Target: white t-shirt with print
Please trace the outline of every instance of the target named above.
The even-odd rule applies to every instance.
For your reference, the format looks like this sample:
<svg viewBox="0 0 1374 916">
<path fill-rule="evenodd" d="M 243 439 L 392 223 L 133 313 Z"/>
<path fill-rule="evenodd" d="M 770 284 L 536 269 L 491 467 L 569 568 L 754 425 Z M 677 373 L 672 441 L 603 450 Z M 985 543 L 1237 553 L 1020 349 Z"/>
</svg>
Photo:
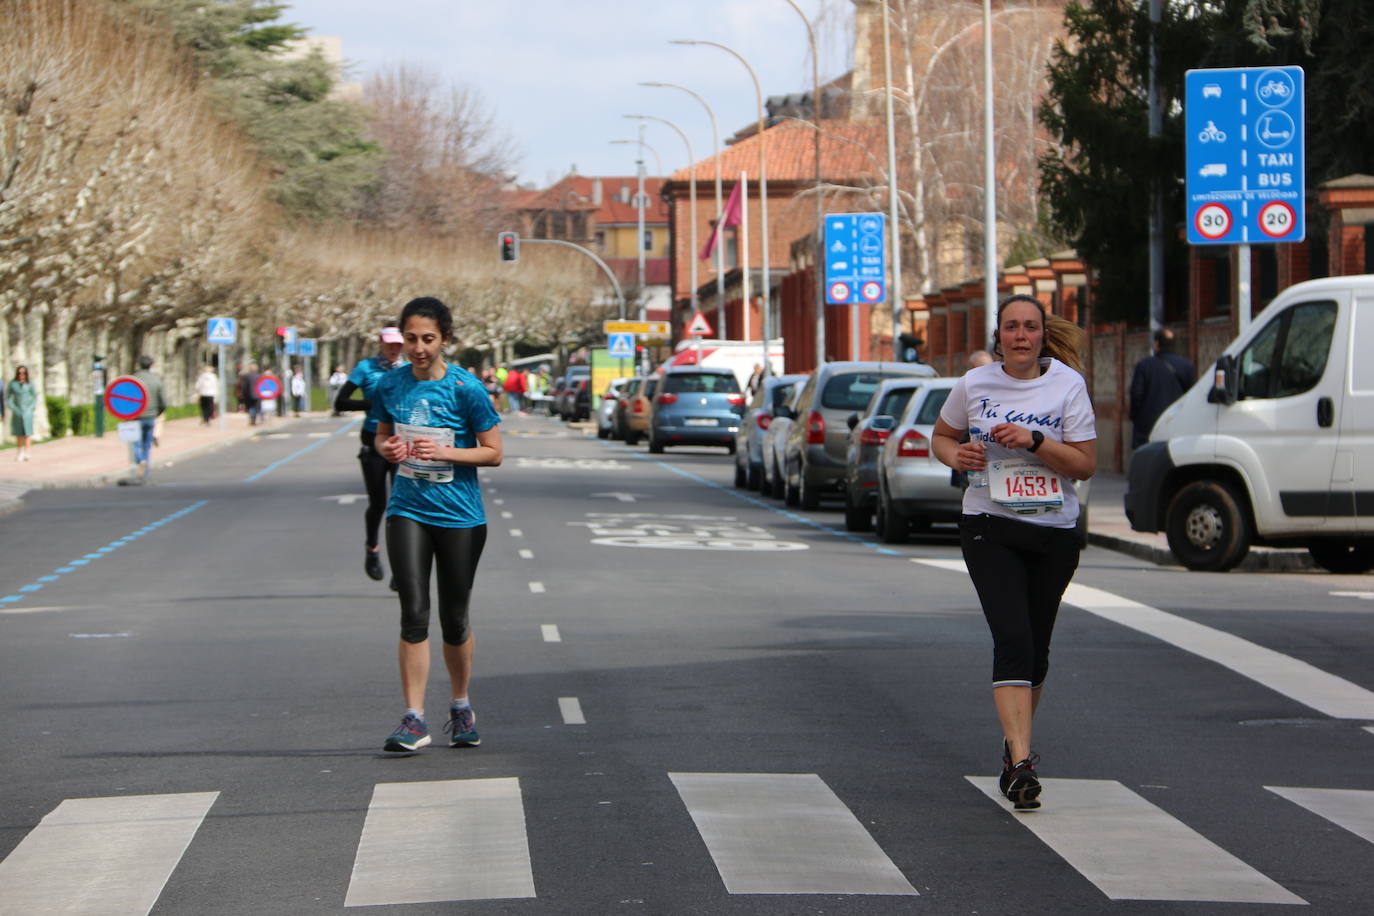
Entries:
<svg viewBox="0 0 1374 916">
<path fill-rule="evenodd" d="M 1075 443 L 1096 439 L 1094 414 L 1082 375 L 1054 358 L 1041 358 L 1044 373 L 1033 379 L 1019 379 L 1008 375 L 1000 361 L 970 370 L 955 384 L 939 416 L 954 429 L 969 430 L 972 439 L 985 442 L 988 462 L 1012 458 L 1035 460 L 1036 456 L 1023 449 L 1005 448 L 992 440 L 991 428 L 1006 421 L 1041 433 L 1048 439 Z M 1078 495 L 1068 478 L 1059 477 L 1064 497 L 1062 509 L 1025 517 L 993 501 L 988 487 L 968 487 L 963 498 L 964 515 L 988 514 L 1012 518 L 1050 527 L 1073 528 L 1079 513 Z"/>
</svg>

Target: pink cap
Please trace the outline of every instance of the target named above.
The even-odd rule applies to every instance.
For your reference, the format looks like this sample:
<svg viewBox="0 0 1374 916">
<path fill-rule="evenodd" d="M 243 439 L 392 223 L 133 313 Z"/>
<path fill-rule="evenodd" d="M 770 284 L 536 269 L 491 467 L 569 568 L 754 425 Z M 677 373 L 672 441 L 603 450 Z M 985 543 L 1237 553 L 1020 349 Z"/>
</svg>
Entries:
<svg viewBox="0 0 1374 916">
<path fill-rule="evenodd" d="M 398 327 L 385 327 L 380 332 L 380 338 L 382 342 L 391 343 L 403 343 L 404 339 Z"/>
</svg>

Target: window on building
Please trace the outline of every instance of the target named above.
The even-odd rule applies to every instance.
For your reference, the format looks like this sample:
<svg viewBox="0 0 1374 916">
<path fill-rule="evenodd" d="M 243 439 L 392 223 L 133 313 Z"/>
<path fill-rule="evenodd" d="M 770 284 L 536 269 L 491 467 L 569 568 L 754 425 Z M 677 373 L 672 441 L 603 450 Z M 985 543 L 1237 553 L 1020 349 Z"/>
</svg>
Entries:
<svg viewBox="0 0 1374 916">
<path fill-rule="evenodd" d="M 737 230 L 731 228 L 726 230 L 725 239 L 725 249 L 724 260 L 726 268 L 735 268 L 740 266 L 739 251 L 739 239 Z"/>
<path fill-rule="evenodd" d="M 643 237 L 643 250 L 647 252 L 652 252 L 654 247 L 654 231 L 651 229 L 645 229 Z"/>
</svg>

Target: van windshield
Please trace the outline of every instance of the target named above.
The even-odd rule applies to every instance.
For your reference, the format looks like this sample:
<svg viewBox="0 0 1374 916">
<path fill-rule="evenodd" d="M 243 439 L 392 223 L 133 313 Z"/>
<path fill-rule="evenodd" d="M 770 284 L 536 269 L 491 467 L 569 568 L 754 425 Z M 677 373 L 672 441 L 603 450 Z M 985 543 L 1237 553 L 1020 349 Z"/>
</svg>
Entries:
<svg viewBox="0 0 1374 916">
<path fill-rule="evenodd" d="M 738 393 L 740 390 L 738 382 L 733 374 L 696 373 L 672 373 L 665 377 L 662 391 L 666 393 L 694 392 L 699 393 Z"/>
<path fill-rule="evenodd" d="M 883 379 L 880 374 L 852 372 L 833 376 L 827 383 L 822 394 L 821 404 L 823 408 L 854 411 L 861 411 L 865 409 Z"/>
</svg>

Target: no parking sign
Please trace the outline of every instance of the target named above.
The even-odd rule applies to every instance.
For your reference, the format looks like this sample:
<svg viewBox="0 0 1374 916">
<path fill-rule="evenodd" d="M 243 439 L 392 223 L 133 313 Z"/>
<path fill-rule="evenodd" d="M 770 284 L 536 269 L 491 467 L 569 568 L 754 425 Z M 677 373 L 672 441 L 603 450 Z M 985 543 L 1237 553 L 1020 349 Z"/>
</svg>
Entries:
<svg viewBox="0 0 1374 916">
<path fill-rule="evenodd" d="M 122 376 L 112 381 L 105 389 L 104 400 L 107 410 L 119 420 L 131 420 L 139 417 L 148 405 L 149 397 L 147 390 L 140 380 L 131 376 Z"/>
<path fill-rule="evenodd" d="M 256 383 L 255 390 L 260 400 L 275 400 L 281 392 L 281 384 L 278 378 L 273 374 L 269 372 L 261 375 Z"/>
</svg>

